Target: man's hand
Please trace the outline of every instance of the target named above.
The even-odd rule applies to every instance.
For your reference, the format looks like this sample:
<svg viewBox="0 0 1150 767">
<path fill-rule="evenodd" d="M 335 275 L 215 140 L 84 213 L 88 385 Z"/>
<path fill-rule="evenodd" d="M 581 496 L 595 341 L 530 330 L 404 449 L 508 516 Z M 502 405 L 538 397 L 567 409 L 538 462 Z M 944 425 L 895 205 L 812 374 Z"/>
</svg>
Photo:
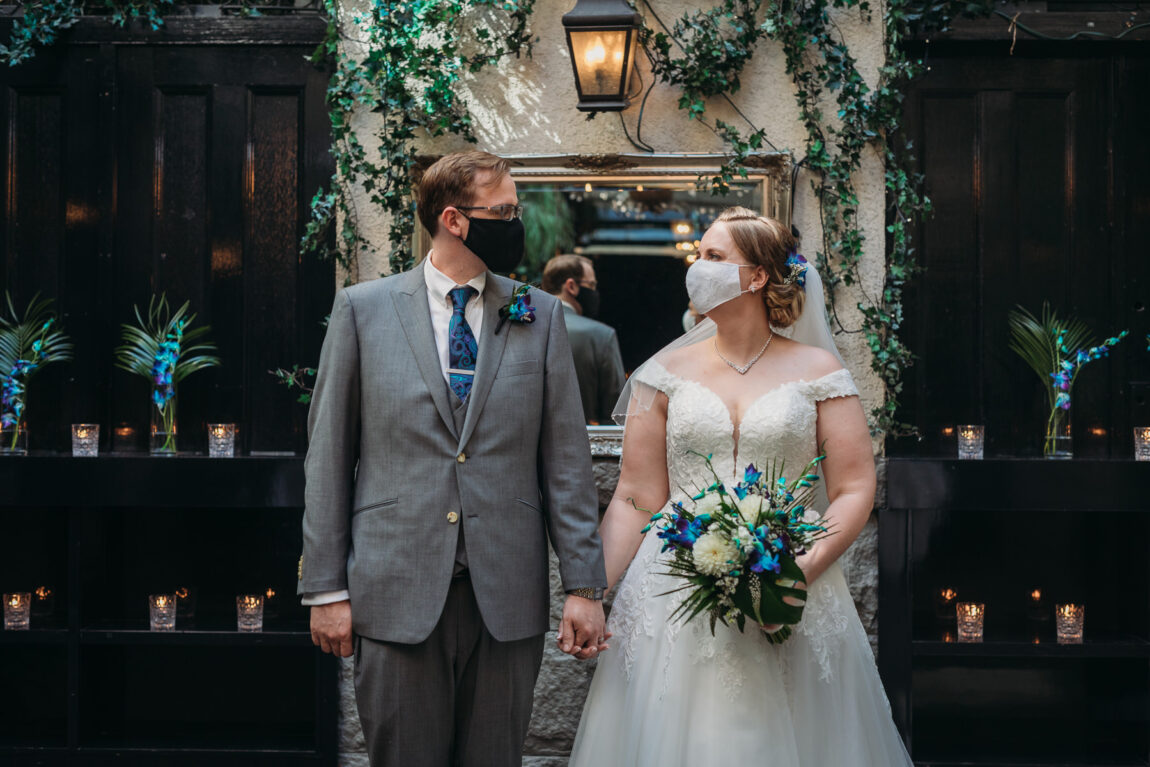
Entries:
<svg viewBox="0 0 1150 767">
<path fill-rule="evenodd" d="M 353 654 L 351 608 L 348 600 L 310 607 L 310 629 L 312 641 L 326 653 L 332 653 L 341 657 L 349 657 Z"/>
<path fill-rule="evenodd" d="M 565 602 L 557 640 L 560 650 L 580 660 L 588 659 L 609 648 L 605 641 L 612 635 L 605 632 L 605 622 L 602 601 L 589 599 L 573 595 L 568 595 Z"/>
</svg>

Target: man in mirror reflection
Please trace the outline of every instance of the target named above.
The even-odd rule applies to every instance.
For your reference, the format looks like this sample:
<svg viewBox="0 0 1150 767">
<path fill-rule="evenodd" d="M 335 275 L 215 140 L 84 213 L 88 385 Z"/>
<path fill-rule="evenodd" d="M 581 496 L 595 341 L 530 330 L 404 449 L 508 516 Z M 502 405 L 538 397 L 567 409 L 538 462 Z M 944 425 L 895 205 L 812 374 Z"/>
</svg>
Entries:
<svg viewBox="0 0 1150 767">
<path fill-rule="evenodd" d="M 597 320 L 600 301 L 596 276 L 592 261 L 581 255 L 565 254 L 550 259 L 543 269 L 542 288 L 562 301 L 569 340 L 574 359 L 585 419 L 588 424 L 612 424 L 612 412 L 625 380 L 623 364 L 616 332 L 612 327 Z"/>
</svg>

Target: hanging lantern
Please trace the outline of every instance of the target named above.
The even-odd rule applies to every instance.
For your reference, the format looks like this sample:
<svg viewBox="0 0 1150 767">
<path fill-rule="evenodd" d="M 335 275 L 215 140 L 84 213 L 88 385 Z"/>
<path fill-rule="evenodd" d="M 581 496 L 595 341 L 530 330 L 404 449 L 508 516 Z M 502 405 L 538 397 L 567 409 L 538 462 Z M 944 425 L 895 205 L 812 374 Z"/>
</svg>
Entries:
<svg viewBox="0 0 1150 767">
<path fill-rule="evenodd" d="M 622 0 L 577 0 L 575 7 L 562 17 L 573 67 L 579 99 L 577 108 L 582 111 L 623 111 L 629 104 L 627 93 L 635 62 L 636 42 L 643 18 Z"/>
</svg>

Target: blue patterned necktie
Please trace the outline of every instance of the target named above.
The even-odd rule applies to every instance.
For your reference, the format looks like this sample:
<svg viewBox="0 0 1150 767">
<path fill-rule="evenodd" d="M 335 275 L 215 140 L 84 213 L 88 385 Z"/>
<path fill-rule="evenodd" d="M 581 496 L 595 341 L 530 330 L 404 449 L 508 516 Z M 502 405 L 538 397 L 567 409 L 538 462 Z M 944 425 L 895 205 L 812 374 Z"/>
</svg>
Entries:
<svg viewBox="0 0 1150 767">
<path fill-rule="evenodd" d="M 477 356 L 477 342 L 464 314 L 467 303 L 477 292 L 471 285 L 452 289 L 449 294 L 453 305 L 453 311 L 448 328 L 449 354 L 449 366 L 448 375 L 450 387 L 462 402 L 466 402 L 472 387 Z"/>
</svg>

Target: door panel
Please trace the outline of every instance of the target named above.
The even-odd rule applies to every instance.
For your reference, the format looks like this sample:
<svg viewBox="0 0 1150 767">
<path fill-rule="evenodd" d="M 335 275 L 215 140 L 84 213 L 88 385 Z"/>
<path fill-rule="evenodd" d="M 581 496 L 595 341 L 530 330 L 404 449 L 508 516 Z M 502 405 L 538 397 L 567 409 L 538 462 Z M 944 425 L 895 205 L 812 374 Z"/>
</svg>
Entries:
<svg viewBox="0 0 1150 767">
<path fill-rule="evenodd" d="M 77 362 L 48 368 L 33 381 L 28 409 L 33 449 L 68 449 L 68 424 L 76 420 L 100 421 L 106 430 L 130 428 L 134 437 L 116 440 L 116 448 L 145 447 L 148 422 L 148 382 L 112 366 L 120 323 L 134 321 L 133 303 L 145 310 L 150 294 L 165 292 L 173 308 L 189 300 L 198 324 L 208 324 L 224 366 L 192 375 L 179 386 L 180 450 L 205 451 L 207 421 L 238 422 L 242 449 L 260 451 L 304 450 L 306 409 L 267 373 L 274 367 L 316 363 L 334 288 L 333 265 L 302 260 L 297 250 L 311 194 L 330 177 L 329 137 L 324 100 L 327 74 L 304 61 L 312 47 L 297 45 L 71 45 L 43 51 L 32 62 L 5 72 L 3 117 L 7 122 L 3 284 L 24 304 L 35 290 L 58 298 L 66 329 L 76 341 Z"/>
</svg>

